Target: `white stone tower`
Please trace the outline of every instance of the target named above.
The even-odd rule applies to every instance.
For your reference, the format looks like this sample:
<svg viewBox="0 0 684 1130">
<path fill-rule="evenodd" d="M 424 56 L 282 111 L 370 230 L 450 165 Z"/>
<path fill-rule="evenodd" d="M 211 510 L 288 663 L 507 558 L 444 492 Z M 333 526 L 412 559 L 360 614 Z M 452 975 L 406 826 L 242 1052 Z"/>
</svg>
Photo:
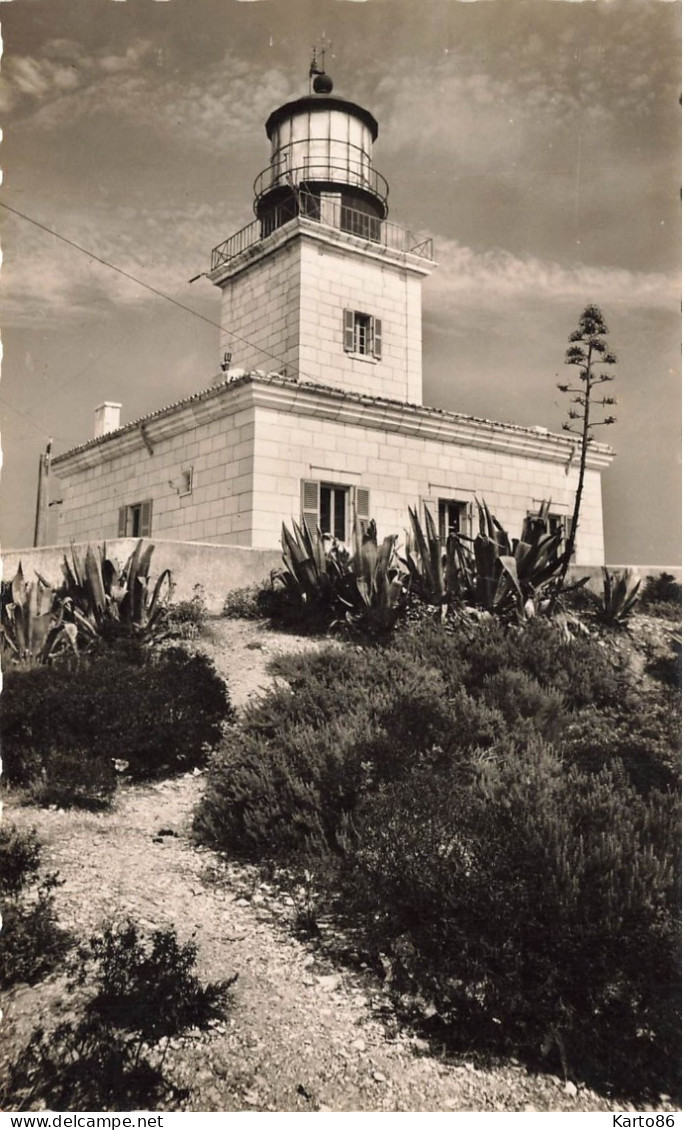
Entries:
<svg viewBox="0 0 684 1130">
<path fill-rule="evenodd" d="M 421 282 L 432 266 L 432 243 L 387 220 L 388 183 L 372 166 L 372 147 L 379 129 L 373 114 L 355 103 L 332 94 L 332 82 L 313 59 L 311 93 L 274 110 L 265 125 L 271 145 L 271 160 L 254 183 L 256 220 L 214 249 L 209 279 L 222 289 L 221 323 L 225 330 L 221 344 L 222 366 L 279 373 L 295 381 L 319 383 L 354 392 L 417 404 L 422 404 Z"/>
</svg>

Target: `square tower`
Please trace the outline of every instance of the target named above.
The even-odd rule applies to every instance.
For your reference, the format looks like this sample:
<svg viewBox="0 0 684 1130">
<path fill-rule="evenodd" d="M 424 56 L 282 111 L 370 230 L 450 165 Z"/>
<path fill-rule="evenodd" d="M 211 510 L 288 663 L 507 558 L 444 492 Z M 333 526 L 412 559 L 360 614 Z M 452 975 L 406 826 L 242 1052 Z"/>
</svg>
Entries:
<svg viewBox="0 0 684 1130">
<path fill-rule="evenodd" d="M 222 355 L 230 351 L 234 367 L 278 372 L 290 379 L 324 384 L 353 392 L 421 405 L 422 401 L 421 281 L 432 267 L 432 243 L 387 220 L 387 182 L 372 166 L 371 151 L 378 124 L 366 109 L 332 95 L 329 77 L 317 72 L 313 94 L 280 107 L 269 118 L 265 127 L 272 146 L 271 163 L 255 180 L 255 221 L 214 249 L 209 279 L 222 289 Z"/>
</svg>

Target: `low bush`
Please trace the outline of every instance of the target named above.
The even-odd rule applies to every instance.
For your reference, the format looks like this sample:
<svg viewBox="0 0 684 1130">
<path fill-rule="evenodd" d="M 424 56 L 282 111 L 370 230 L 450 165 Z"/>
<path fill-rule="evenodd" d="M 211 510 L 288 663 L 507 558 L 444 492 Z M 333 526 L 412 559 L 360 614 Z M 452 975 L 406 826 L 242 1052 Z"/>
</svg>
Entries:
<svg viewBox="0 0 684 1130">
<path fill-rule="evenodd" d="M 369 797 L 356 816 L 357 839 L 348 862 L 347 901 L 364 916 L 377 948 L 392 958 L 395 984 L 430 1001 L 446 1031 L 462 1046 L 474 1042 L 494 1050 L 522 1053 L 539 1063 L 539 1048 L 546 1049 L 559 1069 L 633 1095 L 637 1089 L 652 1096 L 677 1088 L 679 999 L 679 815 L 675 795 L 654 793 L 643 799 L 617 771 L 586 774 L 577 768 L 567 770 L 552 751 L 537 743 L 515 757 L 493 758 L 457 782 L 419 766 L 407 778 Z"/>
<path fill-rule="evenodd" d="M 592 708 L 568 719 L 560 738 L 558 748 L 568 765 L 576 765 L 585 771 L 597 772 L 606 767 L 621 767 L 634 788 L 644 795 L 653 789 L 679 789 L 681 781 L 681 699 L 678 693 L 672 691 L 661 694 L 640 695 L 637 702 L 628 702 L 625 710 L 616 709 L 600 711 Z"/>
<path fill-rule="evenodd" d="M 404 627 L 385 648 L 328 648 L 312 654 L 281 657 L 271 666 L 280 683 L 253 705 L 208 766 L 206 791 L 195 820 L 198 835 L 225 850 L 306 868 L 330 898 L 342 882 L 343 906 L 365 920 L 370 950 L 392 957 L 394 984 L 414 993 L 460 1045 L 519 1052 L 538 1064 L 541 1045 L 555 1056 L 554 1067 L 635 1092 L 673 1091 L 676 1055 L 678 711 L 673 691 L 637 688 L 622 655 L 594 636 L 569 637 L 552 623 L 534 619 L 524 629 L 489 621 L 456 624 L 449 634 L 435 623 Z"/>
<path fill-rule="evenodd" d="M 172 638 L 191 640 L 197 639 L 207 632 L 209 614 L 202 585 L 198 584 L 194 586 L 194 594 L 191 599 L 174 602 L 168 605 L 165 611 L 165 624 L 167 634 Z"/>
<path fill-rule="evenodd" d="M 438 624 L 430 624 L 400 633 L 388 648 L 329 648 L 313 654 L 281 657 L 271 667 L 283 683 L 248 709 L 241 729 L 232 732 L 210 763 L 206 792 L 197 816 L 197 832 L 221 848 L 253 856 L 265 853 L 278 857 L 295 852 L 340 852 L 352 830 L 359 801 L 387 781 L 400 779 L 416 763 L 453 766 L 506 749 L 521 751 L 535 738 L 554 743 L 571 762 L 596 771 L 616 759 L 624 761 L 629 775 L 642 791 L 674 783 L 678 753 L 675 719 L 661 731 L 665 710 L 646 718 L 641 697 L 630 691 L 625 668 L 599 641 L 585 637 L 566 639 L 551 623 L 533 620 L 525 629 L 505 628 L 493 620 L 445 635 Z M 610 728 L 617 725 L 621 740 L 610 745 Z"/>
<path fill-rule="evenodd" d="M 270 614 L 268 605 L 270 596 L 274 591 L 273 584 L 269 579 L 259 584 L 254 584 L 233 590 L 226 595 L 222 613 L 224 617 L 231 619 L 243 619 L 254 620 L 267 618 Z"/>
<path fill-rule="evenodd" d="M 641 588 L 638 610 L 651 616 L 681 623 L 682 613 L 682 585 L 675 580 L 673 575 L 664 572 L 657 576 L 650 576 L 646 578 Z"/>
<path fill-rule="evenodd" d="M 87 749 L 71 748 L 47 750 L 41 759 L 39 767 L 29 781 L 25 795 L 27 802 L 46 807 L 52 805 L 64 809 L 73 807 L 97 812 L 106 809 L 111 805 L 117 786 L 117 776 L 113 759 L 96 755 Z"/>
<path fill-rule="evenodd" d="M 241 729 L 230 734 L 210 763 L 207 790 L 197 815 L 198 834 L 221 848 L 248 855 L 340 852 L 353 829 L 354 812 L 364 793 L 402 773 L 418 757 L 457 759 L 465 748 L 485 749 L 505 739 L 504 716 L 461 691 L 448 697 L 439 672 L 419 667 L 412 660 L 378 650 L 344 651 L 332 648 L 313 655 L 280 659 L 274 668 L 281 674 L 287 670 L 291 684 L 275 690 L 250 707 Z"/>
<path fill-rule="evenodd" d="M 2 898 L 2 930 L 0 934 L 0 987 L 5 988 L 20 982 L 32 984 L 42 979 L 57 966 L 71 943 L 69 935 L 58 926 L 54 908 L 53 890 L 57 883 L 56 875 L 40 875 L 42 848 L 35 832 L 23 832 L 4 822 L 0 827 L 0 894 Z"/>
<path fill-rule="evenodd" d="M 645 606 L 652 606 L 661 604 L 678 606 L 681 614 L 682 590 L 681 584 L 676 581 L 674 576 L 663 571 L 657 576 L 648 576 L 645 580 L 640 595 L 640 605 Z"/>
<path fill-rule="evenodd" d="M 224 724 L 234 716 L 223 682 L 210 661 L 202 654 L 191 655 L 181 648 L 172 647 L 153 653 L 131 644 L 83 661 L 76 671 L 46 667 L 25 671 L 8 671 L 0 704 L 0 718 L 6 778 L 10 783 L 27 784 L 39 779 L 53 758 L 86 749 L 99 765 L 116 759 L 128 761 L 131 776 L 141 778 L 185 770 L 205 762 L 208 750 L 220 741 Z"/>
<path fill-rule="evenodd" d="M 194 973 L 197 951 L 193 942 L 180 944 L 173 930 L 159 929 L 148 940 L 142 937 L 136 924 L 128 921 L 117 927 L 109 926 L 93 937 L 80 954 L 81 961 L 69 985 L 70 991 L 86 988 L 90 992 L 79 1020 L 62 1024 L 51 1034 L 37 1028 L 0 1089 L 5 1107 L 96 1110 L 161 1109 L 179 1106 L 188 1095 L 166 1076 L 163 1069 L 169 1039 L 194 1026 L 205 1030 L 212 1021 L 224 1015 L 228 1002 L 229 991 L 236 978 L 203 986 Z"/>
</svg>

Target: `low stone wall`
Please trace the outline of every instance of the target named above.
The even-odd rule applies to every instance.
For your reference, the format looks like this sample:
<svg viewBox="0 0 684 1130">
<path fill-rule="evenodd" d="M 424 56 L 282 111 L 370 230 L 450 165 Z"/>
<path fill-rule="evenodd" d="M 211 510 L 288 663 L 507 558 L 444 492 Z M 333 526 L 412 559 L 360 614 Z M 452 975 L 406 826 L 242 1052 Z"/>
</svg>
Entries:
<svg viewBox="0 0 684 1130">
<path fill-rule="evenodd" d="M 151 573 L 155 579 L 163 569 L 170 569 L 174 586 L 174 600 L 184 600 L 193 598 L 196 585 L 200 584 L 209 610 L 213 614 L 221 613 L 227 592 L 267 579 L 272 570 L 282 564 L 281 551 L 202 543 L 143 539 L 144 543 L 154 545 Z M 5 550 L 2 554 L 3 579 L 9 579 L 14 575 L 20 561 L 26 580 L 32 580 L 36 572 L 56 587 L 62 582 L 61 564 L 65 554 L 70 558 L 70 546 L 61 545 L 35 548 Z M 130 538 L 107 540 L 107 556 L 122 566 L 135 548 L 138 539 Z M 75 548 L 83 558 L 88 543 L 78 543 Z"/>
<path fill-rule="evenodd" d="M 616 565 L 610 564 L 605 567 L 612 573 L 619 573 L 631 568 L 635 569 L 642 580 L 642 586 L 648 576 L 658 577 L 663 573 L 671 574 L 677 583 L 682 584 L 682 566 L 663 566 L 641 565 L 632 566 L 621 564 Z M 570 580 L 578 580 L 584 577 L 589 577 L 587 587 L 596 593 L 603 594 L 603 577 L 602 566 L 571 566 L 569 573 Z"/>
<path fill-rule="evenodd" d="M 201 585 L 209 611 L 213 614 L 221 613 L 227 592 L 267 579 L 272 570 L 282 565 L 280 550 L 250 548 L 194 542 L 167 541 L 156 539 L 143 539 L 145 544 L 153 544 L 152 574 L 154 578 L 164 569 L 171 569 L 175 600 L 192 599 L 197 584 Z M 17 550 L 12 549 L 2 552 L 2 575 L 6 580 L 14 576 L 20 560 L 26 580 L 31 580 L 36 572 L 53 585 L 60 585 L 62 578 L 61 565 L 64 555 L 70 555 L 70 546 L 61 545 Z M 107 555 L 122 566 L 137 544 L 133 537 L 107 540 Z M 571 580 L 589 576 L 588 587 L 597 593 L 602 593 L 603 577 L 601 566 L 572 566 L 570 572 Z M 643 581 L 650 575 L 657 576 L 664 572 L 672 575 L 679 584 L 682 579 L 682 568 L 678 566 L 635 566 Z M 627 569 L 627 565 L 608 565 L 609 571 L 618 572 Z M 75 548 L 83 557 L 88 543 L 78 543 Z"/>
</svg>

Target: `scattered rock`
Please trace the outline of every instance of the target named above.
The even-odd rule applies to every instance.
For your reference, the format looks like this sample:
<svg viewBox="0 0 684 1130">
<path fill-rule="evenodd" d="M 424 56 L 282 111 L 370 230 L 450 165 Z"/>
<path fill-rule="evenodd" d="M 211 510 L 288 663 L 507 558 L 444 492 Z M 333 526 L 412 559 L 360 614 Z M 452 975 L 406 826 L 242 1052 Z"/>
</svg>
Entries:
<svg viewBox="0 0 684 1130">
<path fill-rule="evenodd" d="M 577 1096 L 578 1088 L 572 1081 L 568 1080 L 565 1084 L 563 1089 L 565 1093 L 573 1097 Z"/>
<path fill-rule="evenodd" d="M 386 1082 L 386 1076 L 381 1072 L 375 1069 L 372 1073 L 372 1078 L 377 1082 Z"/>
<path fill-rule="evenodd" d="M 341 979 L 338 974 L 332 974 L 328 975 L 321 975 L 317 976 L 316 980 L 322 989 L 327 992 L 331 992 L 336 989 L 337 989 L 340 984 Z"/>
<path fill-rule="evenodd" d="M 356 1050 L 363 1053 L 366 1049 L 366 1043 L 364 1039 L 358 1038 L 352 1042 L 351 1047 Z"/>
</svg>

